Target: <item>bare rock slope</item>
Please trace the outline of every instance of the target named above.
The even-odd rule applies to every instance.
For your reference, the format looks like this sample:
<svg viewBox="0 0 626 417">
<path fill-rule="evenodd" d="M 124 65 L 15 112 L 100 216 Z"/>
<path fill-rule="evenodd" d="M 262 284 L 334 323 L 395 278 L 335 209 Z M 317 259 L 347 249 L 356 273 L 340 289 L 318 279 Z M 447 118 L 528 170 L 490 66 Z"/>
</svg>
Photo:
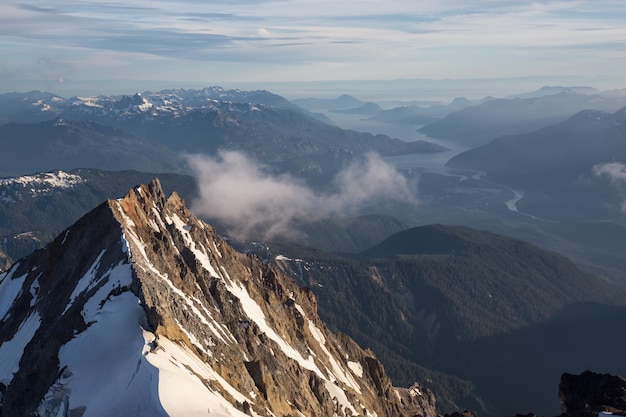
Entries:
<svg viewBox="0 0 626 417">
<path fill-rule="evenodd" d="M 394 388 L 378 360 L 346 336 L 330 333 L 318 317 L 315 296 L 255 257 L 236 252 L 212 228 L 192 215 L 176 193 L 167 198 L 156 180 L 149 185 L 138 186 L 121 199 L 103 203 L 57 237 L 50 245 L 15 263 L 0 279 L 0 416 L 313 416 L 436 416 L 433 393 L 416 384 L 409 388 Z"/>
</svg>

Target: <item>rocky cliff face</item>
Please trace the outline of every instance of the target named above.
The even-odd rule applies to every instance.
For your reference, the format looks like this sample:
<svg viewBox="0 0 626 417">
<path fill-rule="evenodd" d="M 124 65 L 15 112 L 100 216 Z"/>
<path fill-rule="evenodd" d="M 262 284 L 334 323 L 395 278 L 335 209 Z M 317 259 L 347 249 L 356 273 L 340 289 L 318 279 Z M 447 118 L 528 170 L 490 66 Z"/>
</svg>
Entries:
<svg viewBox="0 0 626 417">
<path fill-rule="evenodd" d="M 593 417 L 597 416 L 602 412 L 609 414 L 626 415 L 626 379 L 621 377 L 609 374 L 600 374 L 589 371 L 586 371 L 579 375 L 575 375 L 567 373 L 563 373 L 559 387 L 559 397 L 563 412 L 562 417 Z"/>
<path fill-rule="evenodd" d="M 0 279 L 0 416 L 245 416 L 436 416 L 433 394 L 417 384 L 407 389 L 394 388 L 373 353 L 361 349 L 348 336 L 331 334 L 318 317 L 313 293 L 302 289 L 258 258 L 236 252 L 208 225 L 194 217 L 175 193 L 166 199 L 157 180 L 135 188 L 123 198 L 102 204 L 56 238 L 51 244 L 14 264 Z"/>
</svg>

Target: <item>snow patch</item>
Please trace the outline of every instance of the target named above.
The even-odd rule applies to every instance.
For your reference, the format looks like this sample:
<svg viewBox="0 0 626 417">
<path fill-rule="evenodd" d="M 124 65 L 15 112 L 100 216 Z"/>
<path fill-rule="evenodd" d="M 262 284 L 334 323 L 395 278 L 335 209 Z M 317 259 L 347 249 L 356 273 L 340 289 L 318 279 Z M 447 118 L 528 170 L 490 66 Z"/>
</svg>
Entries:
<svg viewBox="0 0 626 417">
<path fill-rule="evenodd" d="M 348 366 L 349 368 L 357 377 L 362 378 L 363 376 L 363 368 L 361 364 L 357 362 L 352 361 L 348 361 Z"/>
<path fill-rule="evenodd" d="M 65 377 L 62 382 L 67 396 L 64 400 L 68 410 L 86 407 L 83 417 L 95 417 L 103 415 L 150 415 L 156 417 L 163 417 L 167 416 L 160 403 L 158 396 L 158 387 L 159 377 L 158 370 L 147 361 L 143 355 L 145 342 L 141 325 L 146 319 L 145 314 L 138 302 L 138 298 L 129 292 L 108 298 L 100 308 L 99 300 L 103 291 L 99 290 L 90 301 L 90 306 L 85 306 L 92 323 L 88 328 L 62 347 L 59 352 L 59 369 L 65 369 Z"/>
<path fill-rule="evenodd" d="M 64 245 L 69 234 L 70 230 L 68 229 L 65 234 L 61 243 L 61 245 Z"/>
<path fill-rule="evenodd" d="M 309 331 L 313 337 L 318 343 L 321 349 L 326 356 L 331 366 L 332 370 L 331 372 L 335 379 L 340 381 L 352 388 L 357 392 L 361 393 L 360 387 L 358 383 L 346 369 L 344 369 L 326 347 L 326 340 L 322 331 L 315 325 L 313 321 L 307 318 Z M 303 309 L 299 304 L 295 304 L 295 308 L 303 317 L 307 317 Z M 362 368 L 361 373 L 362 375 Z"/>
<path fill-rule="evenodd" d="M 207 351 L 197 338 L 191 332 L 187 331 L 181 323 L 176 319 L 174 319 L 174 320 L 179 328 L 187 337 L 191 343 L 195 346 L 201 351 L 208 356 L 213 356 L 212 352 Z"/>
<path fill-rule="evenodd" d="M 102 305 L 104 305 L 109 297 L 115 289 L 119 289 L 125 286 L 130 286 L 132 282 L 132 272 L 130 264 L 129 264 L 124 261 L 122 261 L 109 270 L 105 272 L 101 280 L 107 279 L 106 283 L 99 288 L 96 292 L 84 305 L 81 313 L 85 322 L 89 323 L 90 322 L 96 320 Z"/>
<path fill-rule="evenodd" d="M 159 370 L 159 381 L 158 388 L 159 398 L 163 407 L 170 416 L 204 416 L 215 417 L 220 416 L 243 417 L 250 417 L 237 409 L 219 393 L 208 388 L 202 380 L 215 381 L 237 401 L 251 401 L 248 397 L 240 393 L 230 385 L 210 367 L 203 362 L 187 348 L 177 344 L 161 336 L 158 340 L 158 348 L 146 356 L 148 362 Z M 195 371 L 190 373 L 189 368 Z"/>
<path fill-rule="evenodd" d="M 190 308 L 194 315 L 214 334 L 222 341 L 228 344 L 228 342 L 225 338 L 231 338 L 231 340 L 235 340 L 231 334 L 220 325 L 219 329 L 213 324 L 217 323 L 213 319 L 209 311 L 205 308 L 200 300 L 194 297 L 190 297 L 177 287 L 174 284 L 167 275 L 158 270 L 150 261 L 145 250 L 145 245 L 133 233 L 124 238 L 130 238 L 138 249 L 143 261 L 142 263 L 138 263 L 138 265 L 145 265 L 149 271 L 153 273 L 167 285 L 173 293 L 182 298 L 186 306 Z M 200 306 L 206 315 L 197 307 Z M 139 260 L 135 259 L 136 263 Z"/>
<path fill-rule="evenodd" d="M 0 320 L 4 319 L 8 311 L 20 294 L 27 274 L 25 274 L 19 277 L 13 278 L 13 274 L 16 269 L 17 265 L 9 271 L 2 274 L 0 274 Z"/>
<path fill-rule="evenodd" d="M 325 382 L 325 386 L 330 395 L 338 404 L 340 406 L 345 409 L 350 410 L 354 416 L 360 415 L 352 404 L 351 404 L 343 390 L 333 382 L 327 380 Z M 344 410 L 344 415 L 348 414 Z"/>
<path fill-rule="evenodd" d="M 354 389 L 356 392 L 361 393 L 360 387 L 359 385 L 349 372 L 342 367 L 326 347 L 326 340 L 321 330 L 314 324 L 312 320 L 308 319 L 307 318 L 309 331 L 318 342 L 321 349 L 327 357 L 332 369 L 332 373 L 336 379 L 342 382 L 346 385 Z"/>
<path fill-rule="evenodd" d="M 78 184 L 86 182 L 80 175 L 68 173 L 63 171 L 58 171 L 33 175 L 0 179 L 0 186 L 10 188 L 16 192 L 19 187 L 26 189 L 34 196 L 41 194 L 47 194 L 58 188 L 63 189 L 70 188 Z M 15 199 L 8 195 L 6 189 L 2 195 L 4 200 L 8 201 Z"/>
<path fill-rule="evenodd" d="M 7 386 L 13 378 L 14 373 L 18 372 L 19 368 L 19 363 L 22 357 L 24 350 L 33 337 L 35 333 L 38 329 L 41 323 L 41 319 L 38 312 L 32 312 L 21 324 L 18 330 L 10 340 L 4 342 L 0 347 L 0 373 L 0 382 Z"/>
<path fill-rule="evenodd" d="M 285 355 L 299 363 L 304 368 L 313 371 L 322 379 L 326 379 L 326 377 L 317 366 L 314 361 L 312 356 L 306 359 L 270 327 L 260 306 L 252 299 L 247 290 L 238 283 L 228 283 L 227 288 L 234 296 L 238 298 L 245 313 L 252 321 L 256 323 L 260 330 L 266 334 L 271 339 L 278 344 Z"/>
<path fill-rule="evenodd" d="M 206 248 L 200 244 L 202 251 L 198 249 L 196 243 L 190 234 L 190 227 L 176 215 L 172 217 L 166 217 L 166 221 L 171 224 L 174 224 L 176 228 L 181 234 L 188 247 L 192 252 L 196 258 L 201 264 L 203 268 L 209 272 L 214 277 L 219 278 L 223 278 L 212 265 L 208 256 Z"/>
<path fill-rule="evenodd" d="M 99 108 L 103 108 L 103 106 L 102 105 L 98 103 L 99 98 L 97 97 L 77 97 L 77 101 L 73 102 L 72 105 L 77 106 L 82 104 L 83 105 L 88 107 Z"/>
<path fill-rule="evenodd" d="M 92 288 L 97 284 L 96 278 L 96 273 L 100 265 L 101 259 L 105 252 L 103 249 L 94 262 L 84 276 L 80 278 L 75 287 L 71 295 L 70 294 L 70 299 L 62 314 L 63 316 L 67 311 L 74 303 L 74 302 L 78 296 Z"/>
</svg>

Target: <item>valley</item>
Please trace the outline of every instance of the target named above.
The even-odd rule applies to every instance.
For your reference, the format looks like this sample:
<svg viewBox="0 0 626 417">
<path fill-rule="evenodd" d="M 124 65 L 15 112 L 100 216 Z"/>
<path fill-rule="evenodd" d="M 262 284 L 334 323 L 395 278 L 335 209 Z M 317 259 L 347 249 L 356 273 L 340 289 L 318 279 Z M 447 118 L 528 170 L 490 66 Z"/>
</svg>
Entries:
<svg viewBox="0 0 626 417">
<path fill-rule="evenodd" d="M 546 249 L 561 253 L 585 268 L 621 284 L 625 283 L 622 271 L 626 264 L 622 256 L 626 253 L 626 241 L 617 239 L 612 247 L 600 243 L 601 239 L 592 236 L 594 228 L 622 230 L 624 226 L 624 218 L 618 213 L 612 212 L 609 217 L 598 217 L 594 214 L 580 213 L 586 204 L 594 204 L 595 197 L 582 198 L 573 194 L 570 201 L 547 211 L 546 198 L 535 195 L 536 187 L 524 184 L 517 182 L 506 185 L 502 179 L 486 177 L 483 169 L 488 167 L 479 163 L 470 167 L 457 168 L 447 165 L 448 161 L 470 149 L 450 140 L 427 137 L 418 131 L 421 125 L 410 124 L 402 125 L 374 121 L 359 115 L 338 115 L 328 111 L 328 116 L 337 124 L 345 128 L 364 129 L 409 141 L 414 140 L 428 140 L 449 149 L 435 154 L 419 154 L 392 156 L 384 158 L 400 170 L 419 173 L 418 193 L 420 201 L 419 206 L 407 212 L 394 212 L 395 216 L 407 224 L 422 225 L 435 223 L 464 225 L 526 240 Z M 491 155 L 489 160 L 498 160 L 499 156 Z M 558 133 L 554 137 L 561 137 L 566 134 Z M 574 235 L 578 236 L 574 241 L 570 238 Z"/>
<path fill-rule="evenodd" d="M 217 1 L 3 0 L 0 4 L 0 417 L 626 417 L 626 52 L 626 3 L 612 0 L 435 2 L 387 1 L 308 2 L 301 0 Z"/>
<path fill-rule="evenodd" d="M 290 101 L 266 91 L 247 92 L 214 87 L 201 90 L 166 90 L 126 96 L 64 99 L 49 93 L 34 92 L 24 95 L 36 105 L 11 104 L 15 96 L 0 96 L 0 143 L 3 147 L 0 187 L 0 271 L 9 270 L 10 264 L 58 239 L 59 234 L 104 200 L 117 199 L 136 186 L 157 177 L 167 193 L 175 191 L 236 250 L 255 255 L 315 294 L 319 314 L 331 331 L 344 333 L 375 353 L 396 385 L 408 386 L 417 380 L 435 394 L 439 414 L 470 408 L 478 416 L 502 417 L 529 410 L 546 416 L 559 414 L 558 399 L 553 391 L 562 373 L 590 370 L 626 375 L 620 352 L 626 350 L 622 329 L 626 313 L 626 224 L 620 208 L 623 198 L 622 178 L 624 129 L 623 110 L 604 112 L 622 103 L 623 98 L 599 99 L 597 91 L 545 90 L 540 97 L 464 100 L 411 107 L 401 103 L 394 120 L 389 113 L 398 103 L 381 103 L 379 117 L 376 108 L 353 98 Z M 551 106 L 560 102 L 572 114 L 539 120 L 532 111 L 513 121 L 512 113 L 541 98 Z M 479 123 L 498 104 L 502 125 L 474 125 L 436 137 L 425 136 L 447 120 Z M 497 132 L 509 134 L 479 144 L 479 136 Z M 269 389 L 259 382 L 251 364 L 247 370 L 267 398 Z M 31 148 L 47 146 L 45 155 L 32 156 Z M 578 105 L 598 107 L 578 113 Z M 471 141 L 462 140 L 471 127 L 473 136 Z M 599 340 L 611 338 L 610 351 Z M 520 134 L 519 125 L 533 131 Z"/>
</svg>

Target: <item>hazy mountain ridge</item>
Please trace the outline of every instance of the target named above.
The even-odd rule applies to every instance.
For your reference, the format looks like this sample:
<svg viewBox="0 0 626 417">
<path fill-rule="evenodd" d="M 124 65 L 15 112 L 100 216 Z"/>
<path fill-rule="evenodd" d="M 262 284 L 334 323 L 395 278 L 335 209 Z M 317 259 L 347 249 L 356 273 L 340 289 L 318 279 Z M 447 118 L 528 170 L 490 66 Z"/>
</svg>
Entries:
<svg viewBox="0 0 626 417">
<path fill-rule="evenodd" d="M 322 415 L 435 416 L 433 395 L 418 385 L 405 389 L 393 388 L 378 360 L 346 337 L 331 334 L 317 317 L 315 297 L 258 259 L 235 252 L 207 225 L 192 216 L 176 193 L 166 199 L 157 181 L 148 186 L 138 186 L 123 198 L 102 204 L 56 238 L 52 244 L 17 263 L 0 278 L 1 305 L 0 352 L 5 360 L 0 367 L 0 401 L 2 413 L 10 416 L 74 414 L 93 416 L 104 414 L 182 416 L 208 412 L 208 416 L 281 415 Z"/>
<path fill-rule="evenodd" d="M 486 98 L 479 100 L 469 100 L 463 97 L 459 97 L 446 104 L 434 104 L 427 106 L 407 105 L 384 110 L 369 119 L 390 123 L 397 123 L 419 125 L 427 125 L 436 121 L 452 113 L 459 111 L 468 107 L 477 105 L 492 98 Z"/>
<path fill-rule="evenodd" d="M 600 91 L 594 87 L 584 86 L 551 86 L 547 85 L 542 87 L 537 90 L 525 93 L 511 95 L 505 98 L 535 98 L 549 95 L 553 95 L 561 93 L 565 91 L 570 91 L 578 94 L 593 95 L 597 95 L 608 96 L 612 93 L 605 91 Z"/>
<path fill-rule="evenodd" d="M 252 104 L 297 109 L 297 107 L 282 97 L 267 91 L 258 90 L 254 91 L 226 90 L 220 87 L 214 86 L 199 90 L 171 89 L 154 92 L 137 93 L 133 95 L 111 96 L 96 96 L 64 98 L 49 92 L 33 91 L 26 93 L 14 93 L 0 94 L 0 113 L 19 122 L 28 122 L 46 120 L 57 117 L 72 117 L 76 118 L 103 117 L 130 118 L 143 114 L 147 114 L 153 117 L 176 116 L 186 112 L 191 108 L 202 108 L 208 110 L 219 110 L 244 111 L 255 108 Z"/>
<path fill-rule="evenodd" d="M 87 121 L 74 121 L 58 119 L 34 124 L 8 123 L 0 126 L 0 176 L 20 175 L 57 169 L 68 170 L 85 167 L 115 170 L 134 169 L 147 172 L 181 172 L 185 166 L 179 155 L 165 146 L 150 142 L 116 128 L 95 122 Z"/>
<path fill-rule="evenodd" d="M 475 100 L 469 100 L 463 97 L 457 97 L 449 103 L 430 102 L 406 103 L 386 103 L 385 109 L 381 108 L 378 103 L 369 101 L 365 102 L 349 95 L 343 95 L 334 99 L 311 98 L 291 100 L 292 102 L 310 110 L 323 111 L 342 114 L 354 114 L 366 116 L 371 116 L 367 119 L 389 123 L 396 123 L 420 125 L 424 125 L 435 121 L 451 113 L 476 104 L 489 99 Z"/>
<path fill-rule="evenodd" d="M 333 109 L 329 111 L 333 113 L 350 114 L 354 114 L 366 116 L 372 116 L 377 114 L 381 112 L 382 108 L 373 102 L 367 102 L 362 105 L 357 107 L 346 109 Z"/>
<path fill-rule="evenodd" d="M 465 152 L 454 157 L 446 164 L 451 167 L 474 169 L 486 172 L 490 179 L 524 191 L 524 198 L 518 203 L 521 209 L 541 217 L 565 219 L 590 218 L 619 218 L 622 195 L 618 185 L 612 183 L 612 177 L 604 178 L 595 171 L 594 167 L 609 163 L 626 163 L 626 106 L 613 114 L 594 110 L 584 110 L 563 122 L 531 133 L 501 137 L 485 145 Z"/>
<path fill-rule="evenodd" d="M 65 99 L 46 93 L 31 93 L 20 96 L 10 95 L 4 99 L 30 102 L 32 107 L 18 118 L 22 123 L 46 120 L 35 125 L 7 124 L 1 126 L 4 148 L 16 147 L 16 155 L 1 154 L 0 165 L 6 167 L 3 175 L 18 175 L 53 169 L 71 169 L 85 166 L 89 162 L 103 168 L 104 162 L 117 169 L 139 169 L 152 172 L 179 172 L 185 168 L 180 159 L 180 152 L 215 155 L 219 149 L 242 151 L 280 172 L 288 172 L 318 185 L 326 182 L 356 157 L 369 152 L 377 152 L 383 155 L 438 152 L 444 148 L 427 142 L 407 142 L 386 136 L 345 130 L 319 121 L 285 100 L 270 93 L 254 94 L 236 91 L 240 100 L 253 100 L 259 95 L 267 102 L 280 104 L 280 107 L 252 102 L 223 101 L 222 98 L 234 99 L 228 94 L 203 94 L 204 90 L 196 91 L 166 90 L 160 93 L 117 97 L 103 96 Z M 53 148 L 51 161 L 30 158 L 24 147 L 20 147 L 18 141 L 25 140 L 33 144 L 51 146 L 50 136 L 59 135 L 59 117 L 74 130 L 83 130 L 83 135 L 76 138 L 71 135 L 57 138 L 61 145 Z M 106 148 L 105 140 L 118 142 L 118 150 Z M 51 166 L 55 156 L 63 166 Z M 12 117 L 10 113 L 1 115 L 8 118 Z M 20 165 L 28 168 L 19 171 Z"/>
<path fill-rule="evenodd" d="M 498 137 L 505 135 L 511 135 L 531 132 L 566 120 L 573 115 L 583 110 L 590 109 L 603 111 L 614 112 L 626 105 L 626 98 L 622 96 L 605 96 L 598 94 L 592 95 L 580 94 L 566 88 L 558 94 L 526 98 L 500 99 L 489 100 L 477 105 L 452 113 L 440 120 L 427 125 L 421 128 L 420 132 L 428 136 L 450 140 L 473 147 L 485 144 Z"/>
<path fill-rule="evenodd" d="M 519 367 L 507 366 L 508 373 L 490 364 L 497 346 L 503 356 L 512 349 L 505 343 L 519 343 L 519 339 L 507 339 L 507 334 L 528 334 L 528 343 L 542 345 L 547 340 L 541 326 L 557 326 L 564 341 L 579 340 L 588 328 L 575 329 L 575 320 L 564 321 L 561 328 L 557 319 L 563 310 L 582 302 L 595 302 L 604 305 L 624 305 L 624 291 L 580 270 L 567 259 L 521 241 L 467 228 L 435 225 L 415 228 L 397 233 L 372 249 L 362 252 L 358 261 L 344 258 L 323 257 L 300 250 L 288 259 L 278 257 L 276 262 L 312 288 L 319 298 L 321 316 L 330 326 L 353 336 L 362 345 L 371 347 L 385 364 L 393 378 L 401 382 L 417 373 L 437 395 L 443 407 L 481 409 L 475 397 L 480 397 L 501 416 L 529 409 L 556 414 L 559 400 L 548 392 L 539 394 L 529 386 L 539 377 L 544 388 L 559 368 L 553 364 L 541 370 L 541 359 L 518 349 L 515 362 Z M 619 356 L 605 357 L 603 348 L 594 339 L 587 342 L 564 359 L 556 362 L 563 370 L 575 366 L 619 367 Z M 610 337 L 612 327 L 625 309 L 616 306 L 609 326 L 597 326 L 597 333 Z M 533 374 L 524 373 L 524 363 L 538 363 Z M 513 390 L 509 384 L 497 384 L 503 377 L 520 383 Z M 543 354 L 555 359 L 562 351 L 551 351 Z M 483 364 L 475 367 L 463 366 L 464 361 Z M 509 407 L 503 398 L 517 398 Z M 615 343 L 619 346 L 626 344 L 620 337 Z M 595 314 L 596 308 L 590 305 L 589 314 Z M 480 345 L 480 349 L 468 349 Z"/>
<path fill-rule="evenodd" d="M 535 325 L 512 329 L 509 334 L 490 336 L 469 341 L 465 349 L 455 344 L 447 351 L 441 352 L 441 357 L 431 361 L 447 361 L 448 356 L 456 355 L 457 362 L 450 361 L 450 368 L 429 369 L 415 362 L 407 362 L 405 355 L 412 350 L 424 352 L 425 357 L 432 357 L 431 345 L 412 344 L 416 340 L 436 340 L 433 335 L 439 323 L 430 315 L 417 315 L 409 309 L 411 293 L 405 288 L 395 288 L 387 294 L 380 285 L 384 278 L 403 276 L 399 271 L 412 269 L 410 257 L 416 254 L 400 257 L 403 259 L 381 259 L 375 269 L 364 270 L 354 265 L 346 269 L 346 258 L 331 264 L 328 258 L 335 262 L 336 255 L 318 253 L 314 256 L 307 256 L 307 249 L 303 249 L 304 255 L 300 254 L 297 258 L 303 258 L 299 265 L 305 270 L 290 269 L 296 279 L 314 273 L 329 274 L 333 271 L 342 271 L 339 275 L 352 285 L 359 281 L 363 287 L 348 288 L 356 293 L 370 291 L 372 295 L 365 300 L 383 312 L 384 325 L 375 322 L 378 318 L 369 317 L 366 307 L 362 315 L 355 307 L 359 302 L 348 304 L 354 309 L 344 314 L 354 316 L 351 323 L 350 333 L 366 339 L 369 347 L 377 346 L 375 350 L 394 376 L 399 375 L 410 383 L 410 375 L 418 375 L 425 380 L 436 381 L 435 385 L 445 388 L 445 397 L 446 410 L 454 410 L 461 398 L 472 407 L 480 407 L 473 396 L 505 387 L 510 374 L 508 367 L 502 367 L 500 373 L 484 374 L 482 380 L 478 375 L 478 366 L 468 371 L 466 366 L 460 364 L 460 358 L 483 366 L 489 364 L 489 360 L 483 356 L 484 352 L 497 346 L 503 346 L 504 351 L 492 356 L 504 360 L 512 360 L 505 352 L 514 351 L 517 357 L 525 354 L 524 349 L 516 350 L 509 345 L 516 344 L 534 352 L 539 356 L 541 344 L 545 342 L 546 335 L 558 330 L 562 336 L 562 344 L 553 344 L 563 351 L 567 350 L 567 343 L 594 342 L 590 340 L 578 340 L 576 332 L 591 334 L 589 330 L 598 330 L 592 334 L 604 335 L 611 334 L 609 326 L 619 328 L 622 310 L 605 308 L 603 304 L 596 306 L 588 304 L 583 305 L 584 311 L 595 317 L 603 318 L 603 326 L 593 327 L 593 322 L 585 322 L 583 327 L 576 328 L 576 322 L 569 313 L 568 307 L 556 313 L 558 319 L 553 324 L 550 317 L 546 322 L 542 321 L 540 330 Z M 290 110 L 277 109 L 262 105 L 249 106 L 241 105 L 224 105 L 224 111 L 212 109 L 205 111 L 196 109 L 181 116 L 173 116 L 173 113 L 163 113 L 160 121 L 165 124 L 160 125 L 150 115 L 149 111 L 143 111 L 141 107 L 147 108 L 145 96 L 128 96 L 115 98 L 121 112 L 128 111 L 125 116 L 118 119 L 120 125 L 116 128 L 118 132 L 125 132 L 129 129 L 137 129 L 133 136 L 140 137 L 148 132 L 154 137 L 161 138 L 166 141 L 178 134 L 182 140 L 174 145 L 182 145 L 203 150 L 207 137 L 216 138 L 216 142 L 237 148 L 237 146 L 246 147 L 250 142 L 243 144 L 238 139 L 238 129 L 255 138 L 257 144 L 251 148 L 259 151 L 260 158 L 281 158 L 293 151 L 294 156 L 310 150 L 317 151 L 317 144 L 299 140 L 304 136 L 314 138 L 317 133 L 315 124 L 305 120 L 309 117 Z M 313 224 L 306 230 L 309 235 L 308 243 L 321 247 L 337 250 L 341 247 L 341 251 L 358 251 L 374 243 L 376 237 L 380 238 L 385 237 L 384 230 L 388 227 L 391 232 L 403 227 L 403 223 L 384 218 L 380 227 L 371 227 L 370 219 L 354 227 L 341 221 L 336 225 L 331 222 L 324 224 Z M 423 249 L 416 249 L 418 256 L 431 259 L 428 268 L 432 267 L 435 272 L 450 273 L 457 276 L 465 275 L 449 268 L 436 269 L 437 262 L 444 262 L 444 257 L 467 256 L 471 253 L 476 258 L 467 263 L 459 262 L 456 267 L 480 270 L 484 265 L 476 266 L 473 262 L 483 256 L 487 257 L 489 265 L 494 259 L 498 262 L 498 255 L 492 258 L 490 252 L 480 251 L 485 241 L 477 234 L 469 233 L 468 239 L 461 238 L 462 233 L 453 232 L 449 242 L 439 242 L 436 238 L 428 237 L 426 248 L 437 253 L 426 254 Z M 586 204 L 596 207 L 601 203 L 610 202 L 613 207 L 612 213 L 617 214 L 620 201 L 613 184 L 609 184 L 606 178 L 590 177 L 588 181 L 593 181 L 593 186 L 601 193 L 592 195 L 579 193 L 578 199 L 562 199 L 566 206 L 558 206 L 552 213 L 566 214 L 572 212 L 584 213 L 583 219 L 588 219 L 589 214 L 596 216 L 598 212 L 586 208 Z M 277 159 L 270 159 L 273 165 L 271 169 L 277 172 L 300 172 L 301 166 L 315 166 L 312 172 L 319 172 L 321 167 L 331 173 L 352 157 L 349 150 L 353 146 L 346 141 L 345 149 L 341 151 L 334 150 L 330 153 L 314 156 L 302 156 L 281 162 Z M 13 253 L 17 251 L 24 254 L 51 239 L 53 235 L 42 236 L 30 229 L 21 229 L 19 235 L 15 233 L 7 235 L 11 239 Z M 553 404 L 552 388 L 554 384 L 546 382 L 558 372 L 563 372 L 570 362 L 554 360 L 554 366 L 548 367 L 533 364 L 528 369 L 535 367 L 540 371 L 544 370 L 542 384 L 536 384 L 546 391 L 536 395 L 528 395 L 527 398 L 540 398 L 543 404 Z M 589 122 L 597 128 L 610 129 L 619 125 L 617 118 L 597 111 L 582 112 L 578 122 L 585 127 Z M 615 256 L 616 261 L 624 263 L 622 246 L 621 233 L 615 229 L 615 236 L 610 240 L 615 243 L 613 248 L 609 248 L 610 242 L 596 242 L 595 245 L 604 247 L 608 253 L 598 253 L 598 262 L 605 262 L 607 255 Z M 567 236 L 569 231 L 574 234 L 582 230 L 578 223 L 571 230 L 567 230 L 572 223 L 547 224 L 541 227 L 545 233 L 538 238 L 549 240 L 557 236 Z M 454 189 L 450 189 L 455 198 L 451 203 L 466 201 L 458 207 L 460 218 L 471 217 L 476 207 L 474 197 Z M 551 201 L 540 200 L 526 189 L 520 187 L 524 193 L 523 198 L 515 203 L 521 212 L 539 214 L 533 210 L 533 204 L 548 207 Z M 400 239 L 397 247 L 381 246 L 364 258 L 378 256 L 392 258 L 407 248 L 406 240 Z M 580 242 L 582 248 L 589 243 L 587 238 L 575 236 L 558 242 L 558 251 L 575 241 Z M 37 209 L 38 205 L 43 206 L 40 202 L 47 198 L 47 207 L 59 207 L 51 204 L 51 198 L 42 194 L 32 198 L 32 203 L 25 211 Z M 536 182 L 546 188 L 552 184 L 554 179 L 567 180 L 566 176 L 547 175 Z M 568 360 L 573 358 L 580 362 L 582 349 L 588 349 L 586 344 L 582 343 L 580 349 L 572 349 L 574 353 L 566 356 Z M 276 147 L 264 148 L 258 144 L 266 143 L 272 132 L 278 132 L 278 139 L 271 145 Z M 433 200 L 432 208 L 439 211 L 444 218 L 450 214 L 446 211 L 452 206 L 438 206 L 437 200 Z M 530 376 L 525 374 L 518 381 L 521 387 L 530 384 L 533 378 L 537 378 L 537 374 Z M 65 212 L 51 213 L 49 209 L 46 213 L 42 213 L 41 218 L 64 218 Z M 188 130 L 175 128 L 168 131 L 167 127 L 173 120 L 179 120 Z M 411 329 L 397 320 L 405 322 L 415 321 L 425 328 L 421 330 Z M 504 305 L 503 310 L 506 314 L 495 319 L 511 319 L 506 315 L 519 306 Z M 312 287 L 317 292 L 322 280 L 299 281 Z M 501 211 L 512 216 L 520 214 L 510 212 L 503 203 L 509 197 L 505 197 L 499 201 Z M 329 301 L 338 305 L 351 299 L 340 292 L 336 300 Z M 475 305 L 468 303 L 462 306 L 472 311 L 482 311 L 483 303 Z M 485 189 L 484 194 L 493 194 L 494 190 L 489 189 L 488 183 L 481 180 L 477 184 Z M 424 294 L 432 296 L 431 302 L 441 301 L 442 295 L 428 291 Z M 0 201 L 9 203 L 11 198 L 10 194 L 3 194 L 0 190 Z M 464 326 L 472 326 L 473 332 L 484 328 L 477 325 L 469 320 Z M 372 282 L 365 286 L 360 280 L 360 274 L 370 278 Z M 319 288 L 326 288 L 329 292 L 335 283 L 328 279 L 326 284 Z M 466 184 L 474 180 L 471 178 L 459 177 L 459 183 Z M 497 192 L 506 194 L 510 192 L 506 186 L 499 186 Z M 622 346 L 620 338 L 613 344 L 617 353 Z M 502 264 L 496 268 L 490 269 L 488 273 L 500 273 Z M 485 223 L 498 223 L 497 219 L 489 217 L 484 220 Z M 525 404 L 510 410 L 517 413 L 524 409 Z M 479 203 L 485 207 L 494 200 L 486 199 Z M 148 181 L 143 179 L 124 186 L 124 191 L 132 184 Z M 522 372 L 521 367 L 513 366 L 511 372 Z M 81 188 L 82 184 L 75 184 L 69 191 Z M 509 295 L 516 293 L 520 287 L 514 286 Z M 458 181 L 454 177 L 449 177 L 444 180 L 451 182 Z M 485 321 L 493 319 L 488 312 L 484 317 Z M 500 395 L 500 404 L 505 402 L 506 395 Z M 561 198 L 561 194 L 551 192 L 551 196 Z M 597 198 L 608 195 L 612 196 L 610 200 Z M 569 329 L 563 330 L 564 320 L 569 320 L 566 325 Z M 337 321 L 331 323 L 334 329 L 338 328 Z M 24 215 L 21 221 L 27 224 L 28 220 Z M 602 223 L 604 227 L 612 228 L 611 224 Z M 595 130 L 589 130 L 589 135 L 593 137 Z M 420 191 L 424 190 L 424 183 L 420 183 Z M 316 263 L 307 263 L 309 259 L 315 259 Z M 592 229 L 597 222 L 588 223 Z M 476 240 L 475 246 L 466 242 Z M 524 176 L 524 181 L 530 181 L 529 176 Z M 489 214 L 496 213 L 491 206 Z M 306 270 L 320 266 L 319 270 Z M 407 338 L 417 338 L 408 343 Z M 394 263 L 393 268 L 389 267 L 387 263 Z M 74 124 L 66 120 L 60 123 Z M 405 149 L 400 148 L 398 152 L 403 153 Z M 533 257 L 532 263 L 540 258 Z M 291 150 L 290 146 L 301 148 Z M 418 214 L 419 222 L 424 221 Z M 357 149 L 366 149 L 367 145 Z M 297 265 L 296 256 L 292 256 Z M 211 135 L 204 135 L 209 130 Z M 38 244 L 34 239 L 41 239 Z M 258 133 L 270 131 L 269 134 Z M 358 141 L 359 135 L 353 137 Z M 398 333 L 392 337 L 391 332 Z M 618 372 L 607 368 L 607 371 Z M 522 316 L 521 321 L 528 318 Z M 484 296 L 484 290 L 479 292 Z M 75 195 L 79 200 L 80 194 Z M 546 372 L 549 367 L 550 375 Z M 525 172 L 532 172 L 531 168 Z M 127 181 L 120 179 L 120 183 Z M 433 182 L 432 187 L 437 187 Z M 522 227 L 520 222 L 517 227 Z"/>
<path fill-rule="evenodd" d="M 18 177 L 0 178 L 0 251 L 5 252 L 9 259 L 16 260 L 47 244 L 62 231 L 105 200 L 120 196 L 135 184 L 148 182 L 156 175 L 134 171 L 103 171 L 92 169 L 78 169 L 67 172 L 57 171 Z M 175 174 L 159 174 L 163 188 L 170 192 L 176 189 L 181 196 L 191 200 L 196 190 L 196 184 L 192 177 Z"/>
<path fill-rule="evenodd" d="M 304 98 L 291 100 L 292 103 L 313 111 L 328 109 L 341 109 L 343 110 L 357 107 L 365 104 L 364 102 L 348 94 L 344 94 L 336 98 Z"/>
</svg>

